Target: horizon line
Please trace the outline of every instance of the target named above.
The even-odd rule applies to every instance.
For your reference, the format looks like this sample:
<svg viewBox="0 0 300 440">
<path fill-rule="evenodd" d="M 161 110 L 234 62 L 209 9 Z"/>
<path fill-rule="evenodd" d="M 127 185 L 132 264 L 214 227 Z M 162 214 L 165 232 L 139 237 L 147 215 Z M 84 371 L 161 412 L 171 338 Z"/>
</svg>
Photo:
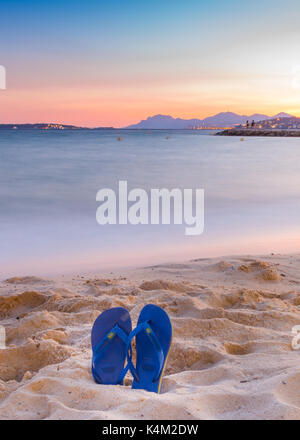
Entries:
<svg viewBox="0 0 300 440">
<path fill-rule="evenodd" d="M 146 119 L 140 119 L 138 122 L 129 124 L 130 125 L 120 127 L 112 126 L 99 125 L 91 126 L 86 126 L 76 125 L 70 122 L 66 123 L 62 122 L 0 122 L 0 126 L 5 125 L 53 125 L 72 126 L 77 128 L 86 129 L 95 129 L 100 128 L 105 129 L 126 129 L 132 125 L 136 125 L 143 121 L 156 116 L 166 116 L 170 117 L 174 119 L 180 119 L 188 121 L 197 119 L 195 120 L 203 121 L 208 118 L 216 116 L 222 114 L 226 114 L 230 113 L 242 117 L 248 117 L 250 118 L 261 113 L 257 112 L 249 115 L 245 114 L 241 114 L 230 111 L 223 111 L 203 118 L 192 117 L 192 118 L 175 117 L 171 115 L 167 114 L 157 113 L 146 117 Z M 281 111 L 273 115 L 261 114 L 263 116 L 267 116 L 268 118 L 277 117 L 279 114 L 287 112 Z M 298 118 L 298 117 L 290 114 L 289 116 L 292 117 Z"/>
</svg>

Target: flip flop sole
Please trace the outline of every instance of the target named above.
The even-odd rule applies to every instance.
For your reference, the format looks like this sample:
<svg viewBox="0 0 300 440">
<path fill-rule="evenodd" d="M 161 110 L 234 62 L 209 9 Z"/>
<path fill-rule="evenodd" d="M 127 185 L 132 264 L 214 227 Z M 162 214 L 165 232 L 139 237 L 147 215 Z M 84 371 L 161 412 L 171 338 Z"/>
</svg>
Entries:
<svg viewBox="0 0 300 440">
<path fill-rule="evenodd" d="M 120 376 L 123 370 L 126 357 L 126 344 L 117 336 L 110 340 L 105 346 L 101 347 L 100 352 L 95 356 L 95 350 L 97 346 L 101 341 L 112 329 L 117 324 L 128 336 L 132 328 L 131 319 L 129 313 L 125 308 L 117 307 L 105 311 L 96 319 L 93 325 L 91 333 L 91 342 L 93 353 L 92 372 L 95 382 L 103 384 L 117 384 Z"/>
<path fill-rule="evenodd" d="M 158 369 L 157 360 L 152 343 L 149 340 L 148 336 L 145 332 L 141 332 L 136 335 L 136 369 L 139 377 L 139 381 L 134 379 L 132 386 L 135 389 L 143 389 L 154 392 L 160 393 L 162 379 L 164 372 L 172 339 L 172 326 L 168 315 L 163 309 L 155 305 L 149 304 L 142 309 L 139 318 L 138 325 L 146 321 L 148 321 L 153 331 L 158 339 L 164 354 L 164 364 L 158 377 L 154 377 L 159 373 Z"/>
</svg>

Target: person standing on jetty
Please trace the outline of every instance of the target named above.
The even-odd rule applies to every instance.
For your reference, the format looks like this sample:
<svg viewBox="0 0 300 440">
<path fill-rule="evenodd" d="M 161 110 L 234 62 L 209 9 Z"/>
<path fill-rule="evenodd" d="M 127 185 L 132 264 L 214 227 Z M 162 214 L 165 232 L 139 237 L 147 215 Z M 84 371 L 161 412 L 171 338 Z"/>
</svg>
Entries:
<svg viewBox="0 0 300 440">
<path fill-rule="evenodd" d="M 246 123 L 246 127 L 248 130 L 249 126 L 249 121 L 247 119 Z"/>
<path fill-rule="evenodd" d="M 254 128 L 255 126 L 255 121 L 253 120 L 252 119 L 251 128 Z"/>
</svg>

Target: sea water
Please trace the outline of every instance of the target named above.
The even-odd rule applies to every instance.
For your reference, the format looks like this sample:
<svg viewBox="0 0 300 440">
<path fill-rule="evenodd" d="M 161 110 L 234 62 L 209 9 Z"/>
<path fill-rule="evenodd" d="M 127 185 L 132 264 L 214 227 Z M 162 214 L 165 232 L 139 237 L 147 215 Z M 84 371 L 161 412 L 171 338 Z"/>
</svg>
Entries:
<svg viewBox="0 0 300 440">
<path fill-rule="evenodd" d="M 295 252 L 299 249 L 300 227 L 300 138 L 245 138 L 244 143 L 237 137 L 219 137 L 208 131 L 180 130 L 120 130 L 78 131 L 0 130 L 0 277 L 18 275 L 41 275 L 113 268 L 134 265 L 144 265 L 232 254 Z M 141 188 L 149 191 L 153 188 L 205 189 L 205 219 L 204 232 L 198 236 L 186 236 L 182 225 L 100 225 L 96 222 L 97 192 L 102 188 L 116 189 L 120 180 L 127 180 L 129 188 Z"/>
</svg>

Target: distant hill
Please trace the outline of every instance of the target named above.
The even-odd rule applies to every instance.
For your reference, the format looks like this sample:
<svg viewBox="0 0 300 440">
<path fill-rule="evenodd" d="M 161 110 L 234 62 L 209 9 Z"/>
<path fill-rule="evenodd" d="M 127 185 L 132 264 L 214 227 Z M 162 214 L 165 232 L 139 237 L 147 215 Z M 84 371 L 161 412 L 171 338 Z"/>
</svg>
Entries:
<svg viewBox="0 0 300 440">
<path fill-rule="evenodd" d="M 137 123 L 123 128 L 134 129 L 179 129 L 200 128 L 209 127 L 213 128 L 232 127 L 236 125 L 245 124 L 247 120 L 257 122 L 262 120 L 273 119 L 280 117 L 293 117 L 285 113 L 280 113 L 274 116 L 270 116 L 262 114 L 245 115 L 241 115 L 231 112 L 222 112 L 204 119 L 189 119 L 173 118 L 172 116 L 159 114 L 148 118 Z"/>
<path fill-rule="evenodd" d="M 275 118 L 259 121 L 257 122 L 255 128 L 262 129 L 276 129 L 285 130 L 300 129 L 300 118 L 295 117 L 279 116 L 280 114 L 273 117 Z"/>
<path fill-rule="evenodd" d="M 91 129 L 84 127 L 80 127 L 72 125 L 48 123 L 38 123 L 34 124 L 0 124 L 0 130 L 55 130 L 82 130 Z M 97 127 L 92 130 L 114 129 L 112 128 L 114 127 Z"/>
</svg>

